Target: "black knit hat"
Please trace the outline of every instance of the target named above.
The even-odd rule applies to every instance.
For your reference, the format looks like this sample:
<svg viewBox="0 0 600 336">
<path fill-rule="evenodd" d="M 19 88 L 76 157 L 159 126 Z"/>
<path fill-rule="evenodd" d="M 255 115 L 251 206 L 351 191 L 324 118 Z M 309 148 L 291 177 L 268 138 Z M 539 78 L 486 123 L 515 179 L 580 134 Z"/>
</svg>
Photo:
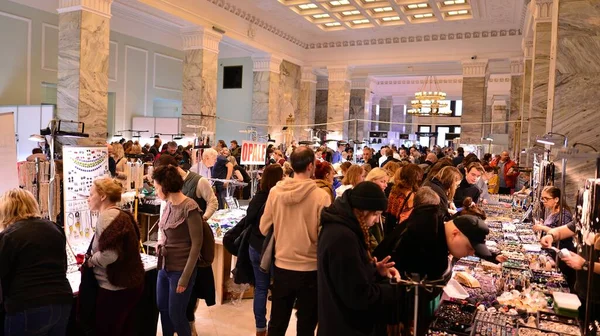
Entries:
<svg viewBox="0 0 600 336">
<path fill-rule="evenodd" d="M 479 257 L 488 257 L 492 255 L 485 243 L 486 237 L 489 233 L 489 229 L 486 223 L 478 217 L 470 215 L 465 215 L 454 218 L 453 221 L 454 225 L 466 236 Z"/>
<path fill-rule="evenodd" d="M 384 211 L 387 209 L 388 201 L 384 193 L 378 185 L 373 182 L 365 181 L 357 184 L 353 189 L 346 191 L 350 193 L 349 198 L 351 207 L 358 210 L 377 211 Z"/>
</svg>

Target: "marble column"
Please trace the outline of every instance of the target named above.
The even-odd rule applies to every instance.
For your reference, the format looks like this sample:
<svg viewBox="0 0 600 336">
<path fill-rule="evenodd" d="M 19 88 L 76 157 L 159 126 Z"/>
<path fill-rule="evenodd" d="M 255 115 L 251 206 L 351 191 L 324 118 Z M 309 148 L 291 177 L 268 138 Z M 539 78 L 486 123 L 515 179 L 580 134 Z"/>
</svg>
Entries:
<svg viewBox="0 0 600 336">
<path fill-rule="evenodd" d="M 326 78 L 318 78 L 317 81 L 316 97 L 315 104 L 315 124 L 325 124 L 327 121 L 328 94 L 328 82 Z M 324 130 L 328 128 L 324 125 L 319 125 L 314 128 L 322 129 Z"/>
<path fill-rule="evenodd" d="M 370 118 L 371 122 L 370 129 L 371 131 L 375 131 L 379 130 L 379 122 L 378 124 L 379 118 L 378 110 L 379 106 L 379 102 L 380 98 L 376 96 L 372 96 L 371 99 L 371 103 Z"/>
<path fill-rule="evenodd" d="M 523 45 L 522 47 L 524 55 L 524 70 L 522 90 L 523 94 L 521 100 L 522 107 L 520 116 L 521 120 L 521 136 L 519 140 L 519 145 L 517 149 L 517 153 L 529 147 L 529 117 L 530 105 L 531 89 L 532 67 L 533 39 L 523 40 Z M 525 154 L 520 154 L 519 156 L 521 165 L 531 167 L 530 161 L 528 158 L 532 156 Z"/>
<path fill-rule="evenodd" d="M 203 27 L 193 27 L 182 32 L 183 46 L 185 54 L 183 65 L 182 117 L 181 124 L 181 132 L 185 134 L 197 133 L 197 126 L 204 126 L 209 134 L 212 133 L 213 143 L 216 139 L 216 122 L 218 55 L 221 35 Z"/>
<path fill-rule="evenodd" d="M 364 138 L 368 138 L 369 122 L 363 120 L 369 120 L 370 115 L 371 97 L 371 78 L 358 78 L 352 80 L 352 87 L 350 95 L 349 116 L 349 120 L 355 120 L 349 123 L 349 139 L 363 140 Z"/>
<path fill-rule="evenodd" d="M 482 123 L 483 121 L 482 128 L 482 137 L 485 137 L 491 134 L 492 130 L 492 126 L 491 121 L 492 121 L 493 103 L 493 99 L 494 98 L 490 97 L 486 99 L 486 107 L 485 112 L 483 116 Z"/>
<path fill-rule="evenodd" d="M 505 100 L 495 100 L 492 106 L 491 120 L 494 124 L 491 124 L 491 134 L 507 134 L 507 124 L 505 123 L 508 119 L 508 115 L 507 104 Z"/>
<path fill-rule="evenodd" d="M 310 66 L 302 69 L 300 97 L 298 104 L 298 112 L 296 118 L 296 125 L 309 125 L 315 123 L 315 118 L 317 87 L 317 78 Z M 310 128 L 308 126 L 298 126 L 295 135 L 296 139 L 308 139 L 311 133 L 304 130 Z"/>
<path fill-rule="evenodd" d="M 507 131 L 509 136 L 509 152 L 512 158 L 516 158 L 520 152 L 519 139 L 521 132 L 521 125 L 515 121 L 520 121 L 520 118 L 522 107 L 524 67 L 524 63 L 522 58 L 518 58 L 516 59 L 511 59 L 511 81 L 510 104 L 508 119 Z"/>
<path fill-rule="evenodd" d="M 336 133 L 332 136 L 343 139 L 348 139 L 349 122 L 342 122 L 349 120 L 349 109 L 351 84 L 349 76 L 349 70 L 347 66 L 333 66 L 327 68 L 329 76 L 328 79 L 328 97 L 327 120 L 328 123 L 336 123 L 327 125 L 327 129 Z"/>
<path fill-rule="evenodd" d="M 406 117 L 404 113 L 405 105 L 404 106 L 405 101 L 405 97 L 392 97 L 392 106 L 391 121 L 395 123 L 402 123 L 402 125 L 398 124 L 391 124 L 391 132 L 396 132 L 400 134 L 407 134 L 407 128 L 405 124 L 407 122 Z"/>
<path fill-rule="evenodd" d="M 257 130 L 260 135 L 275 133 L 276 127 L 270 125 L 281 125 L 285 123 L 285 119 L 281 121 L 280 110 L 279 112 L 280 103 L 279 99 L 281 90 L 280 71 L 280 66 L 283 59 L 272 55 L 263 57 L 253 57 L 253 73 L 254 71 L 253 92 L 252 122 L 258 124 L 270 126 L 257 126 Z"/>
<path fill-rule="evenodd" d="M 532 75 L 528 131 L 529 135 L 528 147 L 532 147 L 535 143 L 537 138 L 544 135 L 546 131 L 548 100 L 550 61 L 550 53 L 552 29 L 552 12 L 553 0 L 532 0 L 532 4 L 535 8 L 534 13 L 534 27 Z"/>
<path fill-rule="evenodd" d="M 380 99 L 379 108 L 379 130 L 384 132 L 390 131 L 391 127 L 389 123 L 391 120 L 391 112 L 393 103 L 391 97 L 390 97 Z"/>
<path fill-rule="evenodd" d="M 460 144 L 480 144 L 483 136 L 482 127 L 481 123 L 486 109 L 487 93 L 487 60 L 472 60 L 462 62 L 463 70 L 463 84 L 462 93 L 463 109 L 461 119 L 461 131 Z"/>
<path fill-rule="evenodd" d="M 297 127 L 291 126 L 305 124 L 305 123 L 298 123 L 299 100 L 300 102 L 301 88 L 302 70 L 300 66 L 284 60 L 280 63 L 280 82 L 278 115 L 272 118 L 280 121 L 279 126 L 275 126 L 273 131 L 269 134 L 279 143 L 284 143 L 288 144 L 292 141 L 292 136 L 297 131 Z M 283 127 L 287 126 L 290 125 L 286 131 L 283 130 Z"/>
<path fill-rule="evenodd" d="M 568 137 L 569 144 L 584 143 L 600 149 L 600 137 L 598 137 L 598 87 L 600 87 L 600 27 L 600 8 L 597 1 L 589 0 L 560 0 L 558 7 L 558 25 L 555 48 L 556 62 L 552 70 L 555 76 L 553 108 L 551 118 L 551 127 L 548 131 L 564 134 Z M 573 206 L 577 188 L 582 187 L 584 179 L 594 177 L 595 161 L 589 161 L 569 160 L 567 166 L 567 184 L 566 197 L 569 205 Z M 583 152 L 591 150 L 584 147 L 577 147 Z"/>
<path fill-rule="evenodd" d="M 78 144 L 87 145 L 106 142 L 107 136 L 107 101 L 109 54 L 109 44 L 111 9 L 112 0 L 99 0 L 95 1 L 77 0 L 59 0 L 59 10 L 58 84 L 57 89 L 57 119 L 85 122 L 84 132 L 89 134 L 89 139 L 82 139 Z M 66 124 L 61 126 L 61 130 L 75 130 L 73 125 Z"/>
</svg>

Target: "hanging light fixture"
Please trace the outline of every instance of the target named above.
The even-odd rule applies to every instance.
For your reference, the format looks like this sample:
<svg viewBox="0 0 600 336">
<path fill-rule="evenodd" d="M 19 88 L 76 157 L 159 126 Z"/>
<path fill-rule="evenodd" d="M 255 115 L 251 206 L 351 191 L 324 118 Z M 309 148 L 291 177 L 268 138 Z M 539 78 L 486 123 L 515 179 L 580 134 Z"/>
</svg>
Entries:
<svg viewBox="0 0 600 336">
<path fill-rule="evenodd" d="M 452 110 L 445 110 L 441 111 L 440 109 L 448 106 L 448 104 L 441 102 L 446 99 L 446 93 L 440 90 L 439 85 L 435 76 L 428 76 L 420 91 L 415 93 L 415 99 L 410 101 L 412 108 L 406 111 L 411 114 L 422 115 L 440 115 L 451 114 Z"/>
</svg>

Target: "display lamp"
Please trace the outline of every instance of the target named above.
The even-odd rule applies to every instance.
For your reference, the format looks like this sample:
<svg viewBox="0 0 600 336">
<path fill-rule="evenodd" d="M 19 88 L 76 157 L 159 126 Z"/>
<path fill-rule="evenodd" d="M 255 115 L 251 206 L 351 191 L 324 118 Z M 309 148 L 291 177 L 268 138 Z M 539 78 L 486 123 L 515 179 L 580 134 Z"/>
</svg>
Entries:
<svg viewBox="0 0 600 336">
<path fill-rule="evenodd" d="M 568 143 L 568 139 L 566 135 L 558 133 L 549 132 L 540 138 L 536 140 L 539 143 L 546 145 L 554 146 L 562 140 L 564 141 L 562 145 L 566 148 Z"/>
<path fill-rule="evenodd" d="M 28 140 L 36 142 L 44 142 L 46 138 L 38 134 L 32 134 L 28 139 Z"/>
</svg>

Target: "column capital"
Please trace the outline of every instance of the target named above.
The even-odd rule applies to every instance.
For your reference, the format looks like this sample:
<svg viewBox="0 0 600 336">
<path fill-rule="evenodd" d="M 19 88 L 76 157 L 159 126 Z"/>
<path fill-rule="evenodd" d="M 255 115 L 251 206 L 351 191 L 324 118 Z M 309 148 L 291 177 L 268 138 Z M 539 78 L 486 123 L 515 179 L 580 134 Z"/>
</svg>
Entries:
<svg viewBox="0 0 600 336">
<path fill-rule="evenodd" d="M 529 38 L 530 39 L 524 39 L 522 42 L 522 48 L 524 55 L 524 59 L 527 60 L 531 60 L 533 56 L 533 48 L 534 42 L 533 44 L 533 39 Z"/>
<path fill-rule="evenodd" d="M 327 68 L 329 77 L 328 78 L 329 82 L 338 81 L 350 81 L 350 70 L 348 66 L 344 65 L 342 66 L 328 66 Z"/>
<path fill-rule="evenodd" d="M 552 22 L 552 13 L 555 0 L 534 0 L 530 2 L 533 7 L 533 15 L 535 23 L 548 22 Z"/>
<path fill-rule="evenodd" d="M 301 78 L 301 82 L 304 82 L 317 83 L 317 76 L 315 75 L 312 67 L 302 67 L 301 69 L 302 73 Z"/>
<path fill-rule="evenodd" d="M 518 76 L 523 74 L 524 72 L 524 62 L 522 57 L 517 57 L 519 58 L 511 58 L 510 60 L 511 72 L 511 76 Z"/>
<path fill-rule="evenodd" d="M 328 83 L 329 83 L 327 79 L 322 77 L 320 78 L 317 77 L 317 90 L 328 90 Z"/>
<path fill-rule="evenodd" d="M 283 60 L 284 59 L 280 57 L 275 55 L 268 55 L 264 56 L 252 56 L 253 64 L 253 72 L 264 72 L 266 71 L 271 72 L 278 74 L 280 73 L 280 66 Z"/>
<path fill-rule="evenodd" d="M 57 10 L 59 14 L 78 11 L 87 11 L 110 19 L 112 15 L 111 14 L 111 7 L 113 0 L 59 0 L 59 6 Z"/>
<path fill-rule="evenodd" d="M 351 88 L 354 89 L 363 89 L 372 91 L 372 86 L 374 82 L 372 78 L 370 77 L 363 77 L 361 78 L 352 78 L 351 81 Z"/>
<path fill-rule="evenodd" d="M 475 59 L 477 60 L 462 61 L 463 73 L 463 77 L 484 77 L 487 75 L 488 61 L 487 59 Z"/>
<path fill-rule="evenodd" d="M 214 32 L 203 27 L 193 27 L 182 29 L 183 47 L 184 50 L 194 50 L 201 49 L 213 52 L 218 54 L 219 50 L 219 44 L 222 38 L 221 34 Z"/>
</svg>

